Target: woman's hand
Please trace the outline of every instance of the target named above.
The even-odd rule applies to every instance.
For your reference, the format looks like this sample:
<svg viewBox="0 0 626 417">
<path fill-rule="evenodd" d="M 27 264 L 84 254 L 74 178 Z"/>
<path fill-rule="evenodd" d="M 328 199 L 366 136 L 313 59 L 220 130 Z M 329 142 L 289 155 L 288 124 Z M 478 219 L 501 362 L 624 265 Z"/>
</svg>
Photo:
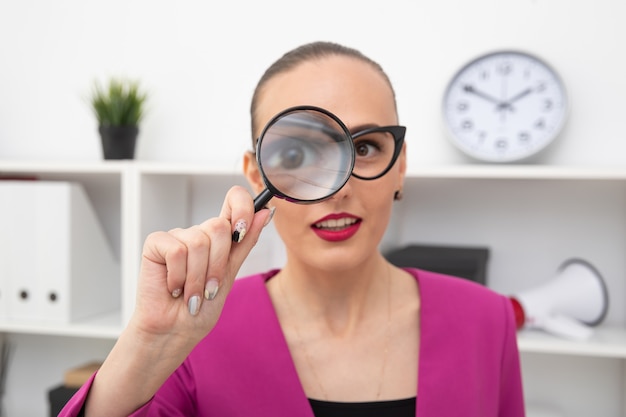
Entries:
<svg viewBox="0 0 626 417">
<path fill-rule="evenodd" d="M 130 321 L 96 375 L 85 406 L 86 416 L 126 416 L 148 401 L 188 355 L 198 342 L 212 330 L 218 319 L 237 272 L 258 239 L 263 226 L 270 221 L 272 213 L 265 208 L 254 214 L 253 199 L 244 188 L 237 186 L 230 189 L 226 196 L 220 215 L 193 227 L 153 233 L 145 240 L 138 283 L 136 309 Z"/>
<path fill-rule="evenodd" d="M 257 241 L 263 227 L 269 220 L 269 210 L 262 210 L 255 214 L 251 195 L 244 188 L 237 186 L 230 189 L 226 196 L 220 215 L 195 226 L 185 229 L 174 229 L 167 232 L 156 232 L 149 235 L 144 244 L 137 293 L 136 309 L 131 321 L 135 329 L 147 337 L 181 337 L 191 349 L 213 328 L 219 316 L 234 279 L 243 262 Z"/>
</svg>

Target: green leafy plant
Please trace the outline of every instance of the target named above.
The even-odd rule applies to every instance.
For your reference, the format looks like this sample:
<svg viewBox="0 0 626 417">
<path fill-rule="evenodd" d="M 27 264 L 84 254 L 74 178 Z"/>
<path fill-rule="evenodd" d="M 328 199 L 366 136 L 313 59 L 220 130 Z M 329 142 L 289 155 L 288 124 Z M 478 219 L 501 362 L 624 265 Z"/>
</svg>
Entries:
<svg viewBox="0 0 626 417">
<path fill-rule="evenodd" d="M 91 99 L 91 105 L 100 126 L 137 126 L 144 116 L 145 104 L 147 98 L 147 94 L 141 90 L 137 81 L 124 80 L 115 78 L 110 80 L 108 86 L 103 86 L 96 81 L 94 84 Z"/>
</svg>

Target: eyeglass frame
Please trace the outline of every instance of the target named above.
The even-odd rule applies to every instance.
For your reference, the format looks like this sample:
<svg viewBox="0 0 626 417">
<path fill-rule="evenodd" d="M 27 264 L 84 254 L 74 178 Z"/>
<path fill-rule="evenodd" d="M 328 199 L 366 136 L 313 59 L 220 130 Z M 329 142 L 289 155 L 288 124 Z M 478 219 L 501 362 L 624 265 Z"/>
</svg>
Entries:
<svg viewBox="0 0 626 417">
<path fill-rule="evenodd" d="M 353 134 L 337 116 L 325 109 L 314 106 L 303 105 L 289 108 L 281 112 L 276 116 L 272 120 L 268 125 L 281 116 L 294 110 L 301 110 L 306 111 L 310 110 L 317 111 L 330 117 L 335 120 L 349 137 L 353 143 L 359 137 L 370 133 L 383 132 L 391 133 L 394 141 L 394 152 L 388 166 L 380 173 L 372 177 L 365 177 L 354 173 L 354 165 L 349 175 L 362 180 L 368 181 L 380 178 L 389 172 L 397 160 L 402 150 L 402 146 L 404 142 L 406 131 L 406 127 L 402 125 L 391 125 L 371 127 Z M 261 137 L 264 135 L 263 134 L 255 139 L 255 148 L 251 151 L 253 155 L 257 155 L 257 150 Z M 268 128 L 266 127 L 263 132 Z"/>
<path fill-rule="evenodd" d="M 353 141 L 359 137 L 370 133 L 383 132 L 391 133 L 393 137 L 395 147 L 393 155 L 387 167 L 380 173 L 372 177 L 365 177 L 354 173 L 354 166 L 350 175 L 359 179 L 368 181 L 377 179 L 385 175 L 394 165 L 402 150 L 402 145 L 403 145 L 406 132 L 406 127 L 401 125 L 387 125 L 389 126 L 372 127 L 352 134 L 350 131 L 350 137 Z"/>
</svg>

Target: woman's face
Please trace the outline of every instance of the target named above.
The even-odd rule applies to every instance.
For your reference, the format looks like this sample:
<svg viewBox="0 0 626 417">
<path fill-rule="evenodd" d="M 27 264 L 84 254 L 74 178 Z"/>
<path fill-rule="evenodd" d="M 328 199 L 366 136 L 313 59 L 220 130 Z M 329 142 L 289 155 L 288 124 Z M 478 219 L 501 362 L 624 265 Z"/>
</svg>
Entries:
<svg viewBox="0 0 626 417">
<path fill-rule="evenodd" d="M 402 189 L 406 163 L 404 150 L 391 170 L 379 179 L 367 181 L 351 177 L 345 186 L 328 200 L 313 204 L 296 204 L 274 197 L 269 204 L 277 207 L 273 222 L 287 249 L 287 263 L 297 262 L 322 270 L 338 270 L 363 265 L 377 250 L 390 218 L 395 191 Z M 267 83 L 261 94 L 257 110 L 259 130 L 276 114 L 289 107 L 301 105 L 314 105 L 330 111 L 340 118 L 353 134 L 365 127 L 394 125 L 398 123 L 392 92 L 384 77 L 369 65 L 354 58 L 333 56 L 301 64 L 288 72 L 277 75 Z M 256 192 L 260 192 L 264 187 L 253 156 L 247 154 L 244 169 L 249 180 Z M 260 132 L 254 132 L 257 138 Z"/>
</svg>

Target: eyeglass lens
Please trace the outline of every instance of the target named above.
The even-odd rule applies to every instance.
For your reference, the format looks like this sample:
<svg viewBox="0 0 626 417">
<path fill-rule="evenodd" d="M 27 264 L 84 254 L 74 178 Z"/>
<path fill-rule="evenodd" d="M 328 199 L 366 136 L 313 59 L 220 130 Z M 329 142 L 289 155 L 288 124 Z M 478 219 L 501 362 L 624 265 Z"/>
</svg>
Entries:
<svg viewBox="0 0 626 417">
<path fill-rule="evenodd" d="M 354 174 L 364 179 L 373 178 L 378 176 L 386 170 L 392 162 L 395 152 L 396 143 L 393 134 L 388 131 L 371 129 L 362 133 L 356 133 L 353 137 L 355 152 L 355 165 L 353 171 Z"/>
</svg>

